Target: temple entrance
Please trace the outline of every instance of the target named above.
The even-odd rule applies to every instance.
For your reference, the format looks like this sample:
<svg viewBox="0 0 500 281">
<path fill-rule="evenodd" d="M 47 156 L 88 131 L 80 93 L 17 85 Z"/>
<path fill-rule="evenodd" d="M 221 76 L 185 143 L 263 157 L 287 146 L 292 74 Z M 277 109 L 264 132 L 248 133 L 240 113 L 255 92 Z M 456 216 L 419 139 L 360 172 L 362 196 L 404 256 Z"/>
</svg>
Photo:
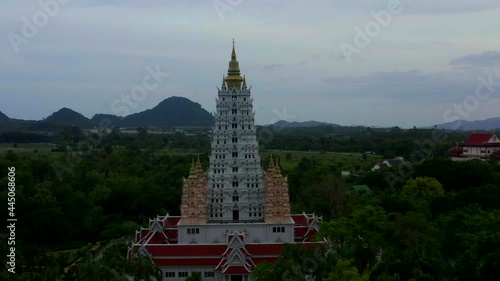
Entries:
<svg viewBox="0 0 500 281">
<path fill-rule="evenodd" d="M 239 221 L 239 210 L 237 209 L 233 209 L 233 221 L 235 222 Z"/>
<path fill-rule="evenodd" d="M 241 275 L 232 275 L 230 279 L 232 281 L 243 281 L 243 276 Z"/>
</svg>

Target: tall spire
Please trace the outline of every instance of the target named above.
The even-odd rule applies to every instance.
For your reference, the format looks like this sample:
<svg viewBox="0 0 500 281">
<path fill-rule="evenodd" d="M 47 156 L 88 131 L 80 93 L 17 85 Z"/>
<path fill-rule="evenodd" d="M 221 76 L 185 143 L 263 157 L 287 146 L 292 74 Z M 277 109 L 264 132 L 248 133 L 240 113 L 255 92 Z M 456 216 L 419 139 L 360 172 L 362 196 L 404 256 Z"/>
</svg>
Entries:
<svg viewBox="0 0 500 281">
<path fill-rule="evenodd" d="M 232 51 L 231 60 L 236 60 L 235 44 L 235 41 L 233 37 L 233 47 Z"/>
<path fill-rule="evenodd" d="M 240 76 L 241 79 L 240 72 L 239 63 L 236 58 L 235 43 L 233 38 L 233 45 L 231 57 L 231 61 L 229 62 L 228 75 L 229 76 Z"/>
<path fill-rule="evenodd" d="M 190 170 L 189 179 L 193 179 L 197 178 L 197 173 L 195 164 L 194 159 L 193 157 L 191 166 Z"/>
<path fill-rule="evenodd" d="M 233 88 L 237 89 L 241 89 L 243 78 L 241 75 L 240 69 L 239 67 L 239 63 L 236 58 L 235 43 L 234 38 L 233 41 L 233 45 L 231 57 L 229 64 L 227 75 L 225 78 L 225 82 L 227 83 L 228 89 L 232 89 Z"/>
</svg>

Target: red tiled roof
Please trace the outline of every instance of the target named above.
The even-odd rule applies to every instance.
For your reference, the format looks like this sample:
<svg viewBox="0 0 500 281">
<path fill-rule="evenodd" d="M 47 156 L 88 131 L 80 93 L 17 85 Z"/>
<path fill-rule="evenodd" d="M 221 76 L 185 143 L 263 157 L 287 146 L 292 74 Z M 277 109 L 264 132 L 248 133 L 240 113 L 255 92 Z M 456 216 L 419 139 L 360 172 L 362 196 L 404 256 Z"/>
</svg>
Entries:
<svg viewBox="0 0 500 281">
<path fill-rule="evenodd" d="M 308 231 L 308 228 L 306 227 L 296 227 L 294 228 L 295 236 L 299 236 L 302 237 L 306 235 Z"/>
<path fill-rule="evenodd" d="M 207 258 L 193 258 L 189 257 L 191 258 L 173 258 L 165 259 L 157 258 L 153 258 L 153 261 L 156 265 L 161 266 L 217 266 L 220 262 L 221 259 L 217 257 Z"/>
<path fill-rule="evenodd" d="M 307 226 L 307 217 L 305 215 L 301 214 L 302 215 L 293 215 L 291 216 L 296 225 L 305 226 Z"/>
<path fill-rule="evenodd" d="M 146 249 L 151 253 L 153 257 L 168 256 L 221 256 L 225 251 L 228 245 L 209 245 L 191 244 L 187 245 L 173 244 L 164 244 L 162 245 L 145 245 Z"/>
<path fill-rule="evenodd" d="M 171 216 L 167 217 L 166 226 L 168 228 L 176 226 L 174 227 L 176 227 L 181 217 L 180 216 L 170 217 Z"/>
<path fill-rule="evenodd" d="M 174 238 L 178 238 L 178 230 L 176 229 L 167 229 L 164 231 L 167 236 L 172 239 Z"/>
<path fill-rule="evenodd" d="M 279 256 L 281 254 L 282 250 L 283 244 L 247 244 L 245 248 L 246 248 L 251 255 L 275 255 Z"/>
<path fill-rule="evenodd" d="M 459 153 L 459 154 L 463 153 L 463 148 L 459 147 L 456 147 L 449 150 L 450 153 Z"/>
<path fill-rule="evenodd" d="M 495 135 L 492 133 L 488 133 L 490 134 L 471 134 L 468 139 L 464 142 L 464 145 L 480 145 L 485 144 Z"/>
</svg>

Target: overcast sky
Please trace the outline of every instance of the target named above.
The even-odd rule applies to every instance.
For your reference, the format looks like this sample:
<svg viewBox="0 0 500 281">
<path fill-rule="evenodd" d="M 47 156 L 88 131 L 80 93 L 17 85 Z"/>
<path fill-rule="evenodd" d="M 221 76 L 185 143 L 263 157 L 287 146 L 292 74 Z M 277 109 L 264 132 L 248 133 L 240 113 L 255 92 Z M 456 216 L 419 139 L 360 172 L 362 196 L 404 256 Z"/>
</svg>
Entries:
<svg viewBox="0 0 500 281">
<path fill-rule="evenodd" d="M 158 87 L 150 87 L 157 81 L 149 79 L 146 94 L 126 105 L 128 112 L 132 113 L 151 108 L 169 96 L 183 96 L 199 103 L 210 112 L 215 111 L 215 98 L 230 57 L 232 38 L 236 40 L 236 50 L 241 69 L 252 89 L 257 124 L 268 124 L 284 118 L 290 121 L 316 120 L 344 125 L 411 126 L 427 126 L 464 117 L 468 120 L 477 120 L 500 116 L 500 0 L 396 0 L 258 1 L 252 0 L 162 1 L 74 0 L 9 1 L 0 0 L 0 33 L 3 39 L 0 44 L 0 111 L 12 118 L 40 119 L 63 107 L 68 107 L 90 118 L 96 113 L 124 114 L 122 97 L 130 97 L 134 88 L 141 87 L 149 69 L 160 68 Z M 497 84 L 482 87 L 480 82 L 490 79 Z M 47 10 L 39 3 L 52 3 Z"/>
</svg>

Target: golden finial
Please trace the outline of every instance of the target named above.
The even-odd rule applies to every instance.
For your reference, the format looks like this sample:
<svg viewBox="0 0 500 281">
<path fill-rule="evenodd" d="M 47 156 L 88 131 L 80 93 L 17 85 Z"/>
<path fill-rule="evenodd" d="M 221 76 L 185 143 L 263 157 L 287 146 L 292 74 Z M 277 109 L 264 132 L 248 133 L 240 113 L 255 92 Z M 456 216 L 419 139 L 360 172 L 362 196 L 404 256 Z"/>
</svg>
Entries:
<svg viewBox="0 0 500 281">
<path fill-rule="evenodd" d="M 269 171 L 274 171 L 274 163 L 272 153 L 270 159 L 268 170 Z"/>
<path fill-rule="evenodd" d="M 200 160 L 199 154 L 198 153 L 196 167 L 196 172 L 201 173 L 203 172 Z"/>
<path fill-rule="evenodd" d="M 235 42 L 234 37 L 233 39 L 233 46 L 231 58 L 232 60 L 236 60 L 235 44 Z"/>
<path fill-rule="evenodd" d="M 275 172 L 274 177 L 282 178 L 280 177 L 282 177 L 281 172 L 279 165 L 279 163 L 278 159 L 279 159 L 277 156 L 276 161 L 276 166 L 274 170 Z"/>
<path fill-rule="evenodd" d="M 197 178 L 195 165 L 194 158 L 192 158 L 192 164 L 190 170 L 189 178 Z"/>
<path fill-rule="evenodd" d="M 242 85 L 243 79 L 241 76 L 240 68 L 239 67 L 239 63 L 236 58 L 235 43 L 233 38 L 233 47 L 231 57 L 229 64 L 227 75 L 224 79 L 228 89 L 241 89 Z"/>
</svg>

